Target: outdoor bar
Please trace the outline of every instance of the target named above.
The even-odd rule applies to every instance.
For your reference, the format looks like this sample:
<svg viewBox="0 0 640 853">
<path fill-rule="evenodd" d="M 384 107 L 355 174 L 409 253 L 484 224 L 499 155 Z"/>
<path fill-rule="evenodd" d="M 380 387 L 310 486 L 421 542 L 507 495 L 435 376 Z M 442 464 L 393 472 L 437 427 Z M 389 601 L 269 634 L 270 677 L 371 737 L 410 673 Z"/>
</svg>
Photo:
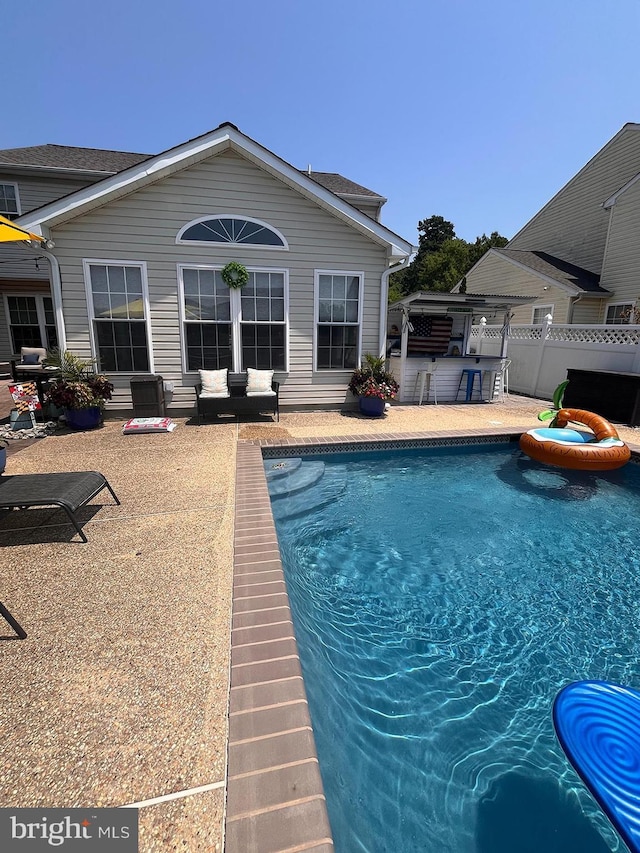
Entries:
<svg viewBox="0 0 640 853">
<path fill-rule="evenodd" d="M 498 296 L 430 291 L 420 291 L 390 305 L 388 313 L 387 359 L 389 370 L 399 384 L 398 403 L 438 403 L 492 401 L 499 398 L 507 357 L 507 349 L 511 311 L 514 305 L 536 301 L 535 297 L 513 296 Z M 482 316 L 493 322 L 503 321 L 502 333 L 493 355 L 476 355 L 470 351 L 471 330 L 474 322 L 479 322 Z"/>
</svg>

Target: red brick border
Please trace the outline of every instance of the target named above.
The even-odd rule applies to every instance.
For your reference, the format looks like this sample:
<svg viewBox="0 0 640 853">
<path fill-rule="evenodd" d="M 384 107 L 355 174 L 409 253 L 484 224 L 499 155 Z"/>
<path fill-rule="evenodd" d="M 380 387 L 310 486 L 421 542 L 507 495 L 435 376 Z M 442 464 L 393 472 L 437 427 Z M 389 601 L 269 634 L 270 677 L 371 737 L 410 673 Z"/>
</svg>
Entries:
<svg viewBox="0 0 640 853">
<path fill-rule="evenodd" d="M 267 853 L 303 851 L 329 853 L 333 847 L 319 767 L 268 492 L 260 445 L 238 442 L 237 451 L 233 603 L 225 853 Z"/>
</svg>

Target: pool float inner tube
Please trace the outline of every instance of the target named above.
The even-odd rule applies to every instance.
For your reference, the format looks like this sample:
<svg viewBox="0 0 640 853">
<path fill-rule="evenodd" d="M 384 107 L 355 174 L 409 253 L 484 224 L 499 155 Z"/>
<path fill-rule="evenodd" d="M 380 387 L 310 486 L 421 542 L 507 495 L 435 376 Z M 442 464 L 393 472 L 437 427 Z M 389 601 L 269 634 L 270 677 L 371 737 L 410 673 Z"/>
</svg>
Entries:
<svg viewBox="0 0 640 853">
<path fill-rule="evenodd" d="M 521 450 L 531 458 L 541 462 L 563 468 L 594 471 L 599 470 L 613 470 L 621 467 L 629 461 L 631 454 L 629 448 L 620 438 L 614 427 L 601 416 L 584 410 L 563 408 L 558 413 L 556 420 L 557 427 L 534 429 L 522 434 L 519 443 Z M 569 421 L 582 424 L 590 429 L 589 433 L 567 428 Z"/>
</svg>

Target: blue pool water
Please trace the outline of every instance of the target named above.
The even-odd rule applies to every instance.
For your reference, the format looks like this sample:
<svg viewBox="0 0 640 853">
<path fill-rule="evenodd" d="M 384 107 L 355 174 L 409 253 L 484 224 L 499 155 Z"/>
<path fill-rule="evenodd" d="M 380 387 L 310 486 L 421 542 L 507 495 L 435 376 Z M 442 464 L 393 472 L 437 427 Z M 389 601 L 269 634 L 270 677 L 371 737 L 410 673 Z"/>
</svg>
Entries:
<svg viewBox="0 0 640 853">
<path fill-rule="evenodd" d="M 579 679 L 604 679 L 640 687 L 640 563 L 637 546 L 640 511 L 640 471 L 638 465 L 599 475 L 546 468 L 525 458 L 512 444 L 469 448 L 330 455 L 305 461 L 289 474 L 280 462 L 271 482 L 274 510 L 337 853 L 513 853 L 575 851 L 590 853 L 620 849 L 617 837 L 570 767 L 556 739 L 551 718 L 552 699 L 565 683 Z"/>
</svg>

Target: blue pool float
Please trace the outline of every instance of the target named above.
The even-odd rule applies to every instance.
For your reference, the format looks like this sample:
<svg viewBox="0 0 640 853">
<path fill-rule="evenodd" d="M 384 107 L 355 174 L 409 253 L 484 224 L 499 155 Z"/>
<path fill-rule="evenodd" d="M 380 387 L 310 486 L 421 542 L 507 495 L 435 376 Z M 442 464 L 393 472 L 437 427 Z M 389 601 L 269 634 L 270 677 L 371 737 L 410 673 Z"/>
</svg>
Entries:
<svg viewBox="0 0 640 853">
<path fill-rule="evenodd" d="M 631 688 L 601 681 L 582 681 L 570 684 L 561 690 L 554 701 L 553 720 L 557 736 L 568 758 L 632 853 L 640 853 L 640 692 Z"/>
</svg>

